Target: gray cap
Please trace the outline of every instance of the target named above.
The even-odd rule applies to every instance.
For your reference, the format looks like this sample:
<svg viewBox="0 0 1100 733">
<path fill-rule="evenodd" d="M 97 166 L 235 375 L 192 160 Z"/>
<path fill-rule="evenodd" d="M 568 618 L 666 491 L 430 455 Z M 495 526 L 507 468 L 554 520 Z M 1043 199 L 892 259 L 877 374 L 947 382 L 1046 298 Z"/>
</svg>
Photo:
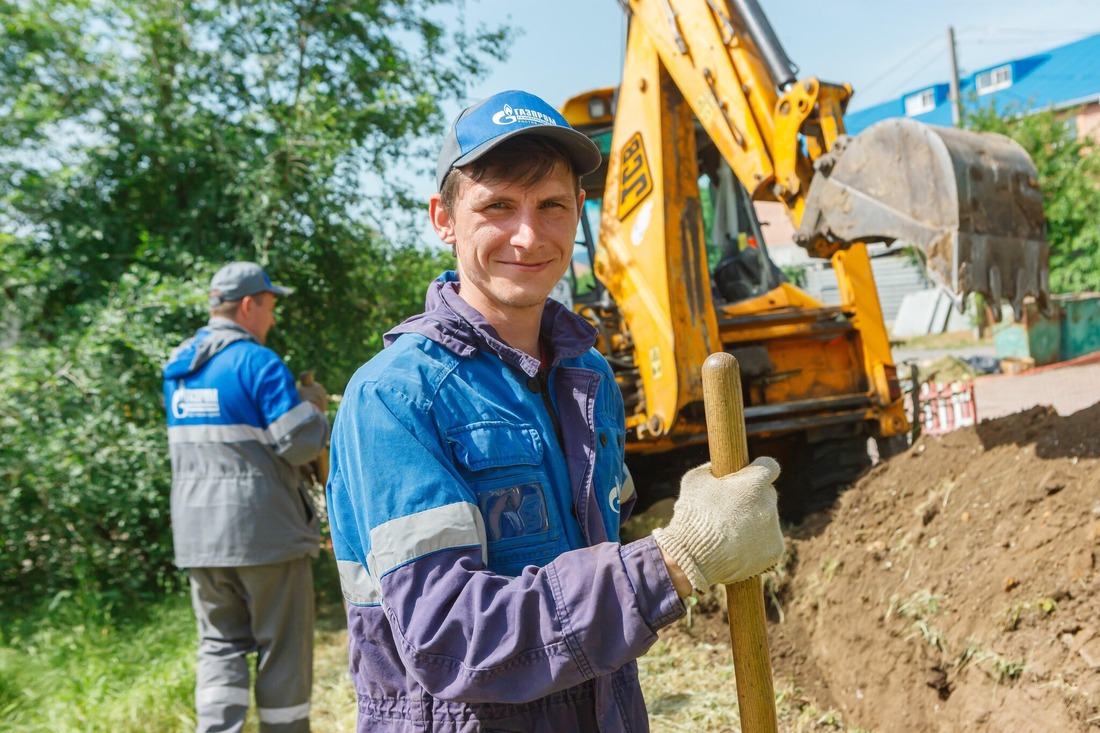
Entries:
<svg viewBox="0 0 1100 733">
<path fill-rule="evenodd" d="M 247 296 L 263 292 L 270 292 L 278 296 L 284 296 L 293 293 L 292 289 L 273 284 L 267 274 L 258 264 L 251 262 L 234 262 L 220 268 L 211 280 L 209 302 L 210 306 L 215 306 L 223 302 L 239 300 Z"/>
<path fill-rule="evenodd" d="M 523 134 L 533 134 L 553 138 L 562 144 L 568 153 L 578 174 L 587 174 L 597 169 L 602 161 L 599 149 L 588 137 L 572 128 L 559 112 L 539 97 L 523 91 L 509 90 L 494 95 L 462 111 L 454 121 L 443 143 L 437 165 L 436 176 L 437 190 L 442 188 L 444 179 L 450 170 L 472 163 L 504 141 Z"/>
</svg>

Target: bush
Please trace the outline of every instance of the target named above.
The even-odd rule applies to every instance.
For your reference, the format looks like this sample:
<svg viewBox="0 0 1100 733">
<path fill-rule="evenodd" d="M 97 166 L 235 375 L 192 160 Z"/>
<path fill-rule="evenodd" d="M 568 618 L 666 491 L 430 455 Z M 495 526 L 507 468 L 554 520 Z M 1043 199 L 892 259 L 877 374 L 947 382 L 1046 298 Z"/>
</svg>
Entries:
<svg viewBox="0 0 1100 733">
<path fill-rule="evenodd" d="M 169 524 L 170 471 L 159 373 L 169 350 L 188 333 L 204 307 L 194 296 L 202 291 L 185 280 L 133 269 L 112 287 L 104 305 L 78 314 L 82 328 L 51 344 L 13 347 L 0 353 L 0 550 L 0 585 L 5 605 L 17 599 L 55 598 L 73 603 L 73 596 L 87 595 L 82 605 L 108 607 L 147 591 L 176 587 L 178 575 L 172 565 L 172 545 Z"/>
</svg>

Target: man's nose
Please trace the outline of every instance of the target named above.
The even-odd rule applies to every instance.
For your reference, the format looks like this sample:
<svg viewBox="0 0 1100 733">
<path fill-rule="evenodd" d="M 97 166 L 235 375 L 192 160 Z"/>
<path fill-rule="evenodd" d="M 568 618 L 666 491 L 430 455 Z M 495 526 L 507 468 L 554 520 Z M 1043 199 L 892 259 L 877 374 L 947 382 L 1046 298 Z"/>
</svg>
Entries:
<svg viewBox="0 0 1100 733">
<path fill-rule="evenodd" d="M 524 210 L 517 211 L 515 225 L 510 242 L 515 246 L 528 248 L 533 247 L 537 240 L 537 225 L 535 212 Z"/>
</svg>

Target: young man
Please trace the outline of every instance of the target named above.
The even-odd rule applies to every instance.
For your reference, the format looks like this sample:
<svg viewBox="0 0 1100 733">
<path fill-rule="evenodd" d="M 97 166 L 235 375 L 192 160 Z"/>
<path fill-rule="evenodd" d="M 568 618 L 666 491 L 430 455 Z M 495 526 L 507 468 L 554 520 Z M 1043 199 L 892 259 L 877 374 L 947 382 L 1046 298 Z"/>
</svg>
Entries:
<svg viewBox="0 0 1100 733">
<path fill-rule="evenodd" d="M 453 124 L 441 150 L 429 213 L 439 237 L 454 248 L 458 265 L 429 286 L 425 311 L 386 334 L 387 348 L 357 372 L 347 387 L 334 429 L 328 498 L 333 539 L 348 610 L 351 669 L 359 700 L 359 731 L 546 731 L 646 731 L 648 726 L 634 661 L 656 641 L 656 631 L 681 616 L 690 590 L 749 577 L 775 564 L 783 550 L 772 483 L 779 468 L 768 458 L 725 480 L 712 479 L 706 466 L 687 474 L 672 525 L 654 537 L 621 546 L 617 530 L 633 502 L 633 484 L 624 465 L 624 407 L 610 367 L 594 348 L 595 329 L 548 296 L 568 268 L 584 196 L 579 179 L 601 162 L 597 148 L 541 99 L 509 90 L 465 110 Z"/>
<path fill-rule="evenodd" d="M 309 728 L 314 610 L 311 558 L 319 553 L 319 534 L 315 508 L 297 469 L 317 457 L 328 435 L 324 390 L 315 384 L 312 390 L 296 393 L 293 377 L 284 362 L 263 344 L 275 321 L 275 300 L 292 292 L 272 283 L 259 264 L 235 261 L 218 271 L 210 284 L 210 322 L 174 351 L 163 373 L 173 477 L 171 511 L 176 565 L 188 569 L 200 635 L 196 689 L 197 731 L 242 731 L 251 696 L 247 654 L 257 652 L 256 696 L 261 730 L 267 733 L 307 733 Z"/>
</svg>

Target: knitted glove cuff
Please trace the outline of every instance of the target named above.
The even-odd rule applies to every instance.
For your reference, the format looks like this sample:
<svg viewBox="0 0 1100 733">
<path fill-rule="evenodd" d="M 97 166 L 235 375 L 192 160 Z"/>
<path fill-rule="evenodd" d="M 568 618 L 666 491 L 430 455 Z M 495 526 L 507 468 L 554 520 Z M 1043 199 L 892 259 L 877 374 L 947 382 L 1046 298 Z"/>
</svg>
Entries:
<svg viewBox="0 0 1100 733">
<path fill-rule="evenodd" d="M 671 527 L 654 529 L 652 535 L 660 548 L 673 560 L 688 579 L 694 589 L 698 591 L 705 591 L 711 586 L 702 571 L 696 563 L 687 543 L 683 542 L 682 533 Z"/>
</svg>

